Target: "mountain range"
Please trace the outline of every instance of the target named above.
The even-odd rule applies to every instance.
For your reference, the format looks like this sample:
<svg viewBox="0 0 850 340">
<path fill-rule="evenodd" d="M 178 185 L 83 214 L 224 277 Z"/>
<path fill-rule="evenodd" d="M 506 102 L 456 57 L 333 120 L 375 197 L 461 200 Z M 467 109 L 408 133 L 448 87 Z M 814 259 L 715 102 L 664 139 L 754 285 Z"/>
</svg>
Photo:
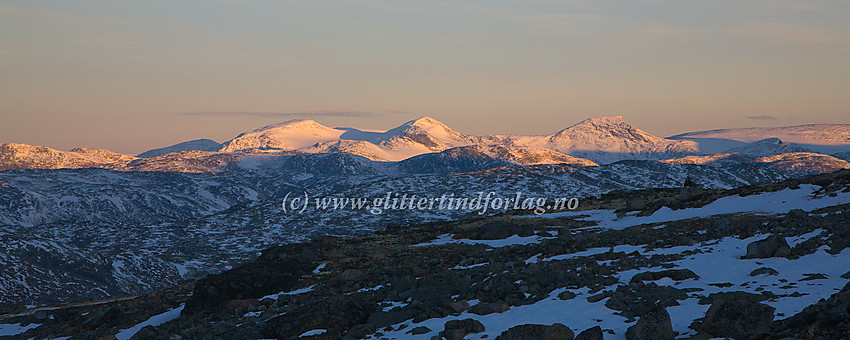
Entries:
<svg viewBox="0 0 850 340">
<path fill-rule="evenodd" d="M 0 145 L 0 310 L 89 299 L 101 299 L 145 293 L 225 270 L 256 258 L 261 251 L 275 245 L 303 242 L 322 235 L 349 236 L 378 232 L 390 226 L 460 219 L 476 212 L 461 210 L 424 211 L 404 209 L 376 215 L 359 210 L 339 209 L 295 215 L 281 210 L 281 201 L 289 193 L 302 193 L 317 199 L 356 197 L 374 198 L 391 193 L 415 193 L 419 195 L 468 197 L 491 191 L 506 198 L 518 192 L 530 197 L 575 197 L 583 200 L 614 192 L 679 188 L 688 181 L 708 190 L 722 190 L 850 169 L 849 162 L 808 148 L 816 140 L 826 140 L 833 149 L 848 145 L 835 143 L 844 131 L 840 126 L 822 129 L 829 136 L 811 137 L 805 146 L 770 136 L 750 142 L 739 141 L 715 154 L 699 151 L 706 141 L 655 137 L 624 122 L 622 117 L 596 117 L 546 136 L 473 136 L 460 133 L 427 116 L 386 131 L 328 127 L 309 120 L 290 121 L 246 132 L 222 144 L 209 140 L 196 140 L 131 156 L 100 149 L 78 148 L 66 151 L 15 143 Z"/>
<path fill-rule="evenodd" d="M 15 143 L 0 143 L 0 170 L 24 169 L 88 168 L 93 167 L 123 170 L 209 172 L 216 172 L 222 161 L 257 157 L 248 155 L 339 153 L 348 153 L 379 162 L 398 162 L 425 155 L 430 159 L 469 157 L 486 158 L 501 165 L 578 164 L 588 166 L 611 163 L 622 160 L 664 160 L 718 154 L 759 154 L 769 156 L 795 152 L 834 153 L 838 155 L 850 151 L 850 124 L 804 125 L 792 127 L 735 129 L 692 132 L 665 138 L 654 136 L 626 123 L 621 116 L 590 118 L 552 134 L 539 136 L 507 135 L 474 136 L 461 133 L 430 117 L 422 117 L 386 131 L 325 126 L 313 120 L 293 120 L 245 132 L 222 144 L 208 139 L 193 140 L 144 152 L 136 156 L 124 155 L 100 149 L 79 148 L 67 151 Z"/>
</svg>

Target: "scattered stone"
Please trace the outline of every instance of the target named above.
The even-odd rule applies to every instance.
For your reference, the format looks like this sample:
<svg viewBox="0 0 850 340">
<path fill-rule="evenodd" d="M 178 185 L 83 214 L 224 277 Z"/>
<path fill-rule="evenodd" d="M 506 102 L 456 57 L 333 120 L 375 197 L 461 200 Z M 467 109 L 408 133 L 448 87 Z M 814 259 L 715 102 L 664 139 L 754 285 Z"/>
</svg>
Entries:
<svg viewBox="0 0 850 340">
<path fill-rule="evenodd" d="M 634 211 L 637 210 L 642 210 L 646 209 L 646 203 L 642 198 L 638 197 L 632 197 L 628 199 L 626 203 L 628 210 Z"/>
<path fill-rule="evenodd" d="M 346 281 L 356 281 L 362 279 L 365 275 L 365 274 L 362 270 L 358 269 L 347 269 L 340 273 L 339 276 L 340 279 Z"/>
<path fill-rule="evenodd" d="M 764 294 L 757 294 L 741 291 L 734 291 L 730 292 L 711 293 L 708 297 L 700 299 L 698 303 L 701 305 L 712 305 L 725 300 L 744 300 L 749 302 L 756 303 L 767 300 L 769 297 Z"/>
<path fill-rule="evenodd" d="M 768 267 L 762 267 L 752 271 L 749 275 L 749 276 L 768 275 L 779 275 L 778 271 Z"/>
<path fill-rule="evenodd" d="M 498 336 L 495 340 L 573 340 L 574 334 L 572 330 L 564 325 L 559 323 L 551 325 L 528 324 L 515 326 L 505 331 Z"/>
<path fill-rule="evenodd" d="M 744 257 L 748 259 L 759 258 L 782 257 L 788 257 L 791 253 L 791 248 L 783 237 L 776 235 L 771 235 L 764 239 L 753 242 L 747 245 L 747 251 Z"/>
<path fill-rule="evenodd" d="M 423 326 L 419 326 L 412 329 L 407 332 L 408 334 L 417 335 L 425 334 L 431 332 L 431 329 L 427 327 Z"/>
<path fill-rule="evenodd" d="M 576 336 L 574 340 L 603 340 L 603 335 L 602 330 L 600 326 L 595 326 L 585 330 L 581 332 Z"/>
<path fill-rule="evenodd" d="M 450 303 L 448 306 L 454 311 L 454 312 L 459 313 L 463 312 L 469 308 L 468 302 L 465 300 L 461 300 Z"/>
<path fill-rule="evenodd" d="M 480 322 L 469 317 L 468 319 L 447 321 L 444 326 L 444 330 L 439 334 L 444 338 L 450 340 L 462 340 L 466 335 L 478 333 L 485 331 L 485 326 Z"/>
<path fill-rule="evenodd" d="M 614 292 L 610 290 L 605 290 L 599 293 L 588 297 L 587 301 L 591 303 L 595 303 L 600 301 L 606 298 L 610 297 L 614 295 Z"/>
<path fill-rule="evenodd" d="M 559 299 L 564 300 L 570 300 L 576 297 L 576 295 L 570 291 L 565 291 L 563 292 L 562 292 L 558 295 Z"/>
<path fill-rule="evenodd" d="M 621 315 L 632 321 L 635 317 L 639 317 L 658 307 L 666 307 L 679 305 L 677 300 L 684 300 L 688 298 L 687 292 L 668 286 L 660 286 L 652 282 L 645 284 L 638 281 L 627 285 L 622 285 L 618 287 L 614 294 L 604 305 L 610 309 L 620 311 Z"/>
<path fill-rule="evenodd" d="M 155 327 L 151 325 L 149 325 L 142 328 L 135 334 L 129 340 L 141 340 L 154 339 L 158 338 L 158 334 Z"/>
<path fill-rule="evenodd" d="M 835 339 L 846 338 L 850 331 L 850 318 L 847 313 L 850 309 L 850 282 L 844 286 L 842 290 L 827 299 L 805 308 L 802 312 L 787 318 L 774 322 L 771 328 L 770 338 L 780 339 L 785 338 L 808 339 Z"/>
<path fill-rule="evenodd" d="M 823 274 L 819 273 L 811 273 L 807 274 L 802 274 L 806 277 L 798 281 L 804 281 L 821 280 L 828 279 L 826 278 L 828 277 Z"/>
<path fill-rule="evenodd" d="M 698 275 L 692 271 L 688 269 L 671 269 L 655 272 L 645 272 L 639 273 L 633 276 L 629 283 L 632 283 L 642 281 L 653 281 L 658 280 L 662 278 L 669 278 L 676 281 L 681 281 L 689 279 L 699 279 Z"/>
<path fill-rule="evenodd" d="M 499 313 L 507 311 L 510 307 L 504 303 L 489 303 L 479 302 L 479 303 L 469 308 L 469 312 L 473 314 L 482 315 L 486 315 L 494 313 Z"/>
<path fill-rule="evenodd" d="M 661 307 L 657 307 L 639 318 L 637 323 L 627 329 L 626 336 L 627 340 L 661 340 L 674 339 L 675 335 L 673 331 L 670 317 L 665 308 Z"/>
<path fill-rule="evenodd" d="M 759 303 L 743 300 L 726 300 L 724 299 L 712 304 L 702 321 L 699 331 L 717 337 L 728 337 L 736 339 L 740 339 L 767 332 L 770 330 L 770 325 L 774 317 L 775 308 Z"/>
</svg>

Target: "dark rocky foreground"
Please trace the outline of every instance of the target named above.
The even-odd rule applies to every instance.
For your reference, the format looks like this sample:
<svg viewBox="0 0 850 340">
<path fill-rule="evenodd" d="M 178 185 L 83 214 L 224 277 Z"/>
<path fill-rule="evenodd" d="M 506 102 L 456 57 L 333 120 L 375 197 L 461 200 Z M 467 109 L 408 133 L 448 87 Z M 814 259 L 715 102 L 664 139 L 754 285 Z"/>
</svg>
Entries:
<svg viewBox="0 0 850 340">
<path fill-rule="evenodd" d="M 0 317 L 0 324 L 32 328 L 12 336 L 23 338 L 52 338 L 64 336 L 87 339 L 131 336 L 135 339 L 386 338 L 421 338 L 574 339 L 626 338 L 631 339 L 699 338 L 772 339 L 850 339 L 850 261 L 842 268 L 817 269 L 817 259 L 844 259 L 850 242 L 850 204 L 837 204 L 807 211 L 793 210 L 783 214 L 734 213 L 638 225 L 619 230 L 602 228 L 580 218 L 517 218 L 507 215 L 389 228 L 379 233 L 349 238 L 319 237 L 311 242 L 268 248 L 257 260 L 196 281 L 188 281 L 155 293 L 112 301 L 38 309 Z M 617 214 L 649 215 L 663 206 L 679 209 L 699 207 L 730 195 L 750 196 L 813 184 L 821 187 L 819 197 L 834 197 L 850 193 L 850 170 L 827 175 L 726 191 L 663 189 L 611 194 L 583 202 L 582 209 L 616 209 Z M 752 264 L 739 281 L 713 281 L 716 272 L 732 269 L 698 266 L 695 259 L 718 254 L 727 262 Z M 686 326 L 681 326 L 684 313 L 699 312 Z M 608 315 L 595 321 L 581 316 L 605 311 Z M 814 269 L 788 279 L 800 267 Z M 548 322 L 560 314 L 564 322 Z M 121 333 L 147 321 L 149 325 Z M 794 307 L 809 300 L 808 307 Z"/>
</svg>

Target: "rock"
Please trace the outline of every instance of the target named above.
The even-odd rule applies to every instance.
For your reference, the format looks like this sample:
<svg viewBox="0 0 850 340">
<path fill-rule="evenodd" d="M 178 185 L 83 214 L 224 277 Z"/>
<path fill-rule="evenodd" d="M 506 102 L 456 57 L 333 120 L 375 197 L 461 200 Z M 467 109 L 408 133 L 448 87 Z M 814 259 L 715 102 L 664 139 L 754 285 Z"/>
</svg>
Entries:
<svg viewBox="0 0 850 340">
<path fill-rule="evenodd" d="M 47 310 L 40 309 L 40 310 L 35 311 L 33 315 L 34 315 L 35 319 L 40 320 L 45 320 L 49 318 L 49 314 Z"/>
<path fill-rule="evenodd" d="M 562 292 L 558 295 L 559 299 L 564 300 L 569 300 L 575 298 L 576 296 L 575 294 L 569 291 L 566 291 Z"/>
<path fill-rule="evenodd" d="M 850 271 L 849 271 L 846 273 L 841 275 L 840 277 L 844 279 L 850 279 Z"/>
<path fill-rule="evenodd" d="M 702 305 L 712 305 L 725 300 L 742 300 L 747 301 L 753 303 L 757 303 L 768 299 L 769 297 L 764 294 L 757 294 L 741 291 L 734 291 L 730 292 L 711 293 L 708 297 L 700 299 L 698 303 Z"/>
<path fill-rule="evenodd" d="M 801 256 L 810 254 L 815 252 L 824 242 L 817 236 L 809 239 L 805 241 L 799 243 L 793 247 L 792 252 L 796 255 Z"/>
<path fill-rule="evenodd" d="M 479 302 L 479 303 L 469 308 L 469 312 L 473 314 L 481 315 L 485 315 L 495 313 L 499 313 L 507 311 L 510 307 L 506 304 L 502 303 L 489 303 Z"/>
<path fill-rule="evenodd" d="M 588 297 L 587 301 L 591 303 L 595 303 L 600 301 L 606 298 L 610 297 L 614 295 L 614 292 L 610 290 L 605 290 L 599 293 Z"/>
<path fill-rule="evenodd" d="M 564 325 L 559 323 L 551 325 L 528 324 L 515 326 L 501 333 L 495 340 L 573 340 L 574 334 L 572 330 Z"/>
<path fill-rule="evenodd" d="M 135 334 L 129 340 L 137 340 L 154 339 L 158 338 L 158 334 L 155 327 L 151 325 L 149 325 L 142 328 Z"/>
<path fill-rule="evenodd" d="M 829 298 L 807 307 L 799 313 L 790 317 L 772 323 L 770 338 L 780 339 L 785 338 L 808 339 L 833 339 L 846 338 L 850 331 L 850 318 L 847 314 L 850 310 L 850 282 L 844 286 L 842 290 Z"/>
<path fill-rule="evenodd" d="M 626 204 L 628 209 L 633 211 L 638 210 L 642 210 L 646 209 L 646 203 L 642 198 L 638 197 L 632 197 L 627 200 Z"/>
<path fill-rule="evenodd" d="M 783 237 L 775 235 L 771 235 L 764 239 L 753 242 L 747 245 L 747 251 L 744 257 L 748 259 L 759 258 L 782 257 L 788 257 L 791 253 L 791 249 Z"/>
<path fill-rule="evenodd" d="M 655 272 L 645 272 L 639 273 L 633 276 L 629 283 L 632 283 L 642 281 L 653 281 L 658 280 L 662 278 L 669 278 L 676 281 L 681 281 L 689 279 L 699 279 L 698 275 L 692 271 L 688 269 L 671 269 Z"/>
<path fill-rule="evenodd" d="M 456 301 L 451 303 L 448 305 L 454 312 L 459 313 L 463 312 L 469 308 L 468 302 L 465 300 L 459 300 L 461 301 Z"/>
<path fill-rule="evenodd" d="M 797 219 L 808 217 L 809 215 L 808 213 L 800 209 L 793 209 L 789 211 L 786 215 L 788 218 Z"/>
<path fill-rule="evenodd" d="M 485 326 L 478 321 L 473 319 L 464 319 L 462 320 L 455 320 L 447 321 L 444 326 L 444 330 L 439 334 L 444 338 L 450 340 L 460 340 L 469 334 L 479 333 L 485 331 Z"/>
<path fill-rule="evenodd" d="M 749 276 L 768 275 L 779 275 L 778 271 L 775 270 L 771 268 L 766 267 L 762 267 L 752 271 L 749 275 Z"/>
<path fill-rule="evenodd" d="M 614 294 L 609 300 L 604 303 L 606 307 L 613 310 L 620 311 L 622 316 L 632 320 L 643 315 L 657 307 L 666 307 L 679 305 L 677 300 L 684 300 L 688 298 L 687 292 L 673 287 L 665 286 L 659 286 L 654 283 L 644 284 L 640 281 L 631 284 L 618 286 Z"/>
<path fill-rule="evenodd" d="M 820 280 L 824 280 L 828 278 L 824 274 L 818 273 L 815 273 L 811 274 L 802 274 L 806 277 L 798 281 L 805 281 Z"/>
<path fill-rule="evenodd" d="M 473 237 L 474 239 L 489 240 L 503 239 L 515 235 L 523 237 L 533 235 L 533 230 L 522 225 L 508 220 L 498 220 L 492 222 L 486 223 L 479 227 L 479 233 Z"/>
<path fill-rule="evenodd" d="M 346 281 L 356 281 L 362 279 L 365 275 L 365 274 L 362 270 L 356 269 L 347 269 L 340 273 L 339 276 L 340 279 Z"/>
<path fill-rule="evenodd" d="M 585 330 L 581 332 L 576 336 L 574 340 L 603 340 L 603 335 L 602 330 L 600 326 L 595 326 Z"/>
<path fill-rule="evenodd" d="M 660 306 L 641 316 L 636 324 L 628 328 L 626 334 L 626 339 L 631 340 L 661 340 L 674 339 L 675 333 L 673 332 L 671 320 L 669 315 L 665 309 Z"/>
<path fill-rule="evenodd" d="M 728 337 L 738 339 L 750 337 L 750 336 L 767 332 L 770 330 L 770 325 L 773 319 L 775 308 L 759 303 L 743 300 L 720 300 L 716 303 L 712 304 L 706 313 L 699 328 L 700 332 L 717 337 Z"/>
<path fill-rule="evenodd" d="M 283 338 L 287 339 L 296 338 L 304 332 L 316 329 L 327 329 L 325 335 L 329 338 L 337 338 L 341 335 L 342 331 L 367 322 L 370 316 L 377 308 L 377 301 L 370 299 L 366 296 L 354 294 L 353 295 L 337 294 L 324 299 L 313 301 L 295 308 L 292 311 L 272 318 L 264 322 L 261 333 L 263 338 Z"/>
<path fill-rule="evenodd" d="M 408 334 L 417 335 L 425 334 L 431 332 L 431 329 L 427 328 L 429 327 L 420 326 L 412 329 L 407 332 Z"/>
</svg>

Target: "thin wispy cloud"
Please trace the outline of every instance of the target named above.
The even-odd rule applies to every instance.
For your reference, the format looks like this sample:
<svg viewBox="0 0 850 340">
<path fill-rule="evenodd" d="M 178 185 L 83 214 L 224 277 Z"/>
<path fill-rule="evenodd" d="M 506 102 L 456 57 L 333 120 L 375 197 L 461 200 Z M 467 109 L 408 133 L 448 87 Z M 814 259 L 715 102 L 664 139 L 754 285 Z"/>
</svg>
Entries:
<svg viewBox="0 0 850 340">
<path fill-rule="evenodd" d="M 754 120 L 759 120 L 763 121 L 772 120 L 780 120 L 780 118 L 774 116 L 768 115 L 760 115 L 756 116 L 748 116 L 743 118 Z"/>
<path fill-rule="evenodd" d="M 177 115 L 188 116 L 200 116 L 223 117 L 256 117 L 260 118 L 283 117 L 369 117 L 381 115 L 380 113 L 369 111 L 343 110 L 319 110 L 317 111 L 285 112 L 269 112 L 247 111 L 209 111 L 187 112 L 181 112 Z"/>
</svg>

